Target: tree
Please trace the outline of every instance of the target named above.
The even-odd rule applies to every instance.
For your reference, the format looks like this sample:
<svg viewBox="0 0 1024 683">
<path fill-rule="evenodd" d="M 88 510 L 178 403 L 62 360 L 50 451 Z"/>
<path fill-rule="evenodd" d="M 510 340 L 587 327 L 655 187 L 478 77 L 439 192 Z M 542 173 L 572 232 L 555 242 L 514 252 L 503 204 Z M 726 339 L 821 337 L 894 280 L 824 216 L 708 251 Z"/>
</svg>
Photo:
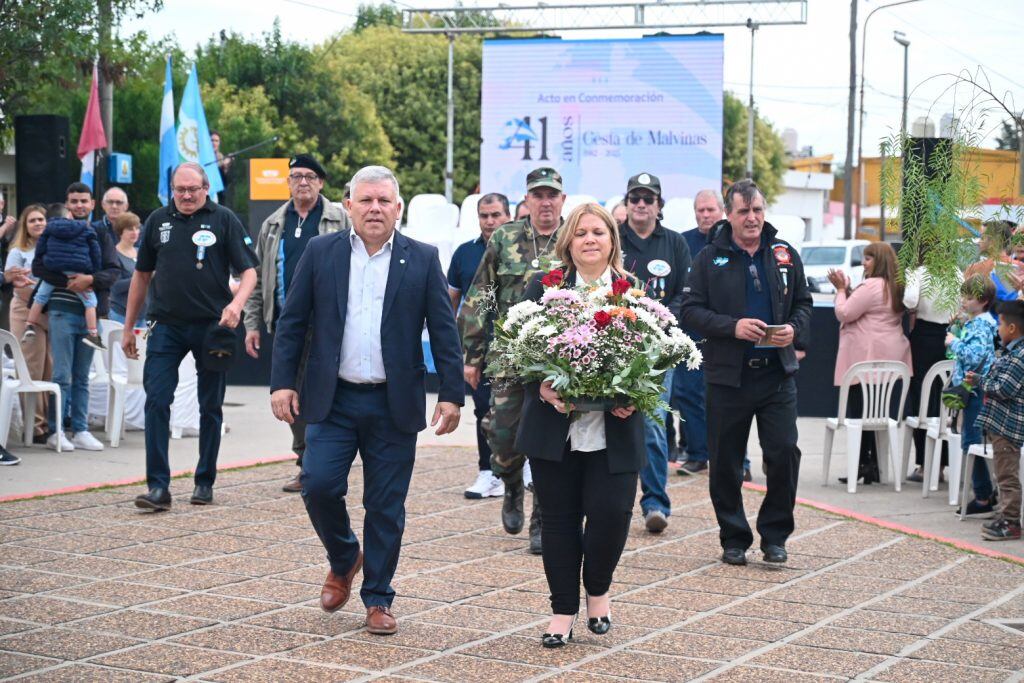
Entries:
<svg viewBox="0 0 1024 683">
<path fill-rule="evenodd" d="M 781 137 L 776 133 L 772 125 L 758 115 L 755 108 L 755 125 L 754 178 L 769 205 L 780 192 L 782 175 L 785 171 L 785 151 Z M 740 99 L 729 92 L 725 92 L 723 101 L 724 117 L 723 144 L 723 180 L 726 185 L 745 177 L 746 156 L 747 109 Z"/>
<path fill-rule="evenodd" d="M 1024 111 L 1017 116 L 1020 123 L 1010 120 L 1002 121 L 1000 134 L 996 138 L 997 149 L 1014 151 L 1019 150 L 1020 126 L 1024 126 Z"/>
<path fill-rule="evenodd" d="M 339 200 L 344 182 L 360 167 L 370 164 L 392 164 L 394 160 L 393 148 L 385 133 L 373 100 L 358 88 L 345 80 L 340 70 L 325 63 L 322 57 L 333 53 L 338 38 L 315 50 L 283 38 L 277 22 L 257 43 L 236 34 L 222 34 L 197 50 L 197 62 L 200 78 L 209 85 L 220 79 L 243 90 L 259 88 L 277 114 L 277 121 L 294 123 L 300 134 L 291 141 L 278 140 L 275 152 L 284 156 L 306 151 L 315 154 L 328 172 L 327 195 Z M 245 145 L 225 131 L 222 138 L 231 149 L 240 149 Z M 268 138 L 277 131 L 268 131 Z"/>
<path fill-rule="evenodd" d="M 346 34 L 329 47 L 322 46 L 316 50 L 317 60 L 343 82 L 363 93 L 372 103 L 394 154 L 394 163 L 400 171 L 403 195 L 407 198 L 419 193 L 441 193 L 444 184 L 447 63 L 448 42 L 445 36 L 437 34 L 406 34 L 392 26 L 370 26 L 359 32 Z M 456 202 L 476 188 L 479 171 L 481 51 L 480 38 L 461 36 L 455 43 L 454 65 L 456 101 L 454 179 Z M 372 152 L 375 140 L 351 141 Z"/>
<path fill-rule="evenodd" d="M 95 0 L 0 0 L 2 15 L 0 22 L 0 143 L 8 143 L 13 132 L 14 116 L 34 112 L 34 93 L 40 85 L 55 84 L 65 88 L 74 88 L 90 73 L 93 60 L 99 49 L 99 26 L 98 5 Z M 113 37 L 107 47 L 112 58 L 107 63 L 107 76 L 117 82 L 131 67 L 131 60 L 127 58 L 126 41 Z M 114 16 L 139 15 L 161 6 L 161 0 L 112 0 L 111 5 Z"/>
</svg>

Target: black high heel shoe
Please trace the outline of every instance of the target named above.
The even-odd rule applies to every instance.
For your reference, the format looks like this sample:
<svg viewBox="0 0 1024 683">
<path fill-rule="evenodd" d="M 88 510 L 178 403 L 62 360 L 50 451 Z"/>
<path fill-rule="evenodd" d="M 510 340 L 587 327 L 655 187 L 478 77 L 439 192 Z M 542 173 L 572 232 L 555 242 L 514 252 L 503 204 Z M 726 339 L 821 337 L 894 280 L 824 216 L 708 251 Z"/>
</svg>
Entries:
<svg viewBox="0 0 1024 683">
<path fill-rule="evenodd" d="M 550 649 L 564 647 L 569 641 L 573 640 L 573 631 L 578 615 L 574 614 L 567 634 L 553 633 L 544 633 L 542 636 L 542 646 Z"/>
<path fill-rule="evenodd" d="M 590 613 L 589 600 L 591 596 L 586 595 L 588 616 L 587 625 L 588 629 L 593 633 L 599 635 L 607 634 L 611 627 L 610 613 L 611 609 L 609 603 L 609 611 L 606 616 L 598 617 L 590 617 Z"/>
</svg>

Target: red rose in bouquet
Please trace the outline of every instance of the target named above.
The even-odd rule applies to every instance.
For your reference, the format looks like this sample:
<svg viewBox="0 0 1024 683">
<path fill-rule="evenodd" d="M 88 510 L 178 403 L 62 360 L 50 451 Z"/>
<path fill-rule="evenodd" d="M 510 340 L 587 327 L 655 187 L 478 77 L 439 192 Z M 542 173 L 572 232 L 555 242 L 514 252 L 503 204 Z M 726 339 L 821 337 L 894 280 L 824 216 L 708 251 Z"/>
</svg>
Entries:
<svg viewBox="0 0 1024 683">
<path fill-rule="evenodd" d="M 601 310 L 594 313 L 594 320 L 599 330 L 606 327 L 611 321 L 611 316 L 608 312 Z"/>
<path fill-rule="evenodd" d="M 564 274 L 561 269 L 555 269 L 550 271 L 542 277 L 541 282 L 545 287 L 557 287 L 563 282 Z"/>
<path fill-rule="evenodd" d="M 620 296 L 627 292 L 632 286 L 629 280 L 625 278 L 618 278 L 612 282 L 612 293 L 617 296 Z"/>
</svg>

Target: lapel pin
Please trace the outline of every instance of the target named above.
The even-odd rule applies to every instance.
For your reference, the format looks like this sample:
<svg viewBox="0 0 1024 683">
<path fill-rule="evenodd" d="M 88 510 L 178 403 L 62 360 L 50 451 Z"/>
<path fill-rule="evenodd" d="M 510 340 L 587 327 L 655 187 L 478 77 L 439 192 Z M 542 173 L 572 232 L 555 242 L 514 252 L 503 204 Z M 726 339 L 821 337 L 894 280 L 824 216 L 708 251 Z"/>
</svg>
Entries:
<svg viewBox="0 0 1024 683">
<path fill-rule="evenodd" d="M 399 263 L 401 264 L 405 264 L 405 259 L 400 259 Z"/>
</svg>

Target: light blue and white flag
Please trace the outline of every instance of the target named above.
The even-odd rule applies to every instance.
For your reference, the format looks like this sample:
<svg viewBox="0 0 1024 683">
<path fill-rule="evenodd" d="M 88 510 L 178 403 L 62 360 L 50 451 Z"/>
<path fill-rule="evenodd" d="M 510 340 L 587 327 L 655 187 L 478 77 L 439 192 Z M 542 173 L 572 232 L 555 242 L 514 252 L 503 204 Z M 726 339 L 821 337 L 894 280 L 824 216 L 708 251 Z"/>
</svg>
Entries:
<svg viewBox="0 0 1024 683">
<path fill-rule="evenodd" d="M 209 197 L 215 201 L 217 193 L 223 191 L 224 186 L 211 140 L 200 93 L 196 68 L 193 64 L 182 98 L 178 114 L 177 144 L 180 161 L 192 161 L 202 165 L 209 177 Z"/>
<path fill-rule="evenodd" d="M 170 175 L 179 161 L 174 120 L 171 58 L 169 54 L 166 59 L 165 81 L 159 133 L 159 171 L 158 198 L 165 207 L 168 203 L 171 195 L 170 186 Z"/>
</svg>

